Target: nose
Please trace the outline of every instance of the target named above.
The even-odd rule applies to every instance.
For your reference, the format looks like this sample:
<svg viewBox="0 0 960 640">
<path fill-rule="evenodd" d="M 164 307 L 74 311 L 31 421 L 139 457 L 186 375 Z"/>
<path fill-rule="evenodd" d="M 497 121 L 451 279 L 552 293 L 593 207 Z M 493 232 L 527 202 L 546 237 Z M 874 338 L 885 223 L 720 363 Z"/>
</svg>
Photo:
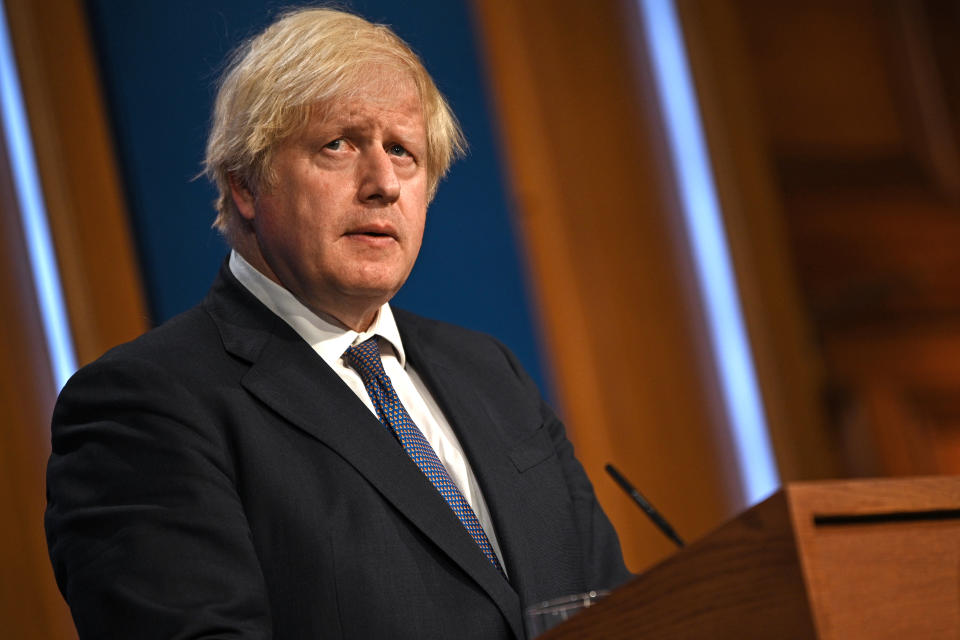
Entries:
<svg viewBox="0 0 960 640">
<path fill-rule="evenodd" d="M 391 204 L 399 198 L 401 185 L 396 173 L 396 169 L 390 155 L 383 148 L 372 148 L 365 151 L 362 155 L 359 168 L 360 175 L 358 196 L 362 202 L 374 204 Z"/>
</svg>

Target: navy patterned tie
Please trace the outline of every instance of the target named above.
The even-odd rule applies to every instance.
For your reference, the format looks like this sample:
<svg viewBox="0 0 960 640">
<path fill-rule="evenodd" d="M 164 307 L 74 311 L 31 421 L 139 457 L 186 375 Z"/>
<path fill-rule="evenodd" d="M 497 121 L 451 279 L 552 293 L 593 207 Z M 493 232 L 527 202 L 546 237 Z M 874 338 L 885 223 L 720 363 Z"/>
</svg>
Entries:
<svg viewBox="0 0 960 640">
<path fill-rule="evenodd" d="M 380 421 L 391 429 L 407 453 L 447 502 L 488 560 L 503 574 L 502 569 L 489 541 L 476 516 L 429 443 L 401 403 L 383 367 L 377 338 L 373 337 L 359 345 L 350 346 L 345 353 L 346 358 L 358 372 L 373 403 Z"/>
</svg>

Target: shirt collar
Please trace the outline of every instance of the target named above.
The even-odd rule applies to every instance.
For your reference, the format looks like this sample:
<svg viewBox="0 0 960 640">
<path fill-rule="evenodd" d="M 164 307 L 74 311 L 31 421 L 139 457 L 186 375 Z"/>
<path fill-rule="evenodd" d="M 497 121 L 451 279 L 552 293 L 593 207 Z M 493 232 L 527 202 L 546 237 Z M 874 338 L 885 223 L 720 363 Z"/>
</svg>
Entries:
<svg viewBox="0 0 960 640">
<path fill-rule="evenodd" d="M 345 327 L 331 315 L 315 313 L 302 304 L 291 292 L 271 280 L 246 261 L 235 249 L 230 255 L 229 268 L 238 281 L 263 304 L 287 323 L 315 350 L 326 363 L 332 367 L 338 362 L 346 349 L 353 344 L 358 344 L 374 336 L 380 337 L 390 345 L 401 366 L 405 366 L 405 354 L 397 325 L 388 303 L 382 305 L 370 327 L 365 332 L 357 332 Z"/>
</svg>

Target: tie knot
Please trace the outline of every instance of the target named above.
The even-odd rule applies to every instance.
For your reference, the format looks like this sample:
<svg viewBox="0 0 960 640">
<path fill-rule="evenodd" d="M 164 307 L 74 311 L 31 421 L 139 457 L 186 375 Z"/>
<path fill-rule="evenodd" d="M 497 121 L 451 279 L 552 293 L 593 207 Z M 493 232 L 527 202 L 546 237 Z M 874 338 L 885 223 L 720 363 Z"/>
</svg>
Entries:
<svg viewBox="0 0 960 640">
<path fill-rule="evenodd" d="M 362 378 L 373 377 L 385 377 L 385 372 L 382 364 L 380 351 L 377 338 L 373 337 L 360 344 L 349 347 L 345 352 L 345 356 L 352 366 L 360 373 Z"/>
</svg>

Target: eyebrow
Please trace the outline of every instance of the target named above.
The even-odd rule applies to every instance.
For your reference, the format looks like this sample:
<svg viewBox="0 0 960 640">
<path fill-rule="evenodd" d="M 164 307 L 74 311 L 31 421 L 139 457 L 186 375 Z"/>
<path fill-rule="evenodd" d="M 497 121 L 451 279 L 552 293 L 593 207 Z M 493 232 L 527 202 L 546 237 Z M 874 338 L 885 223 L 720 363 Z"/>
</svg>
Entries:
<svg viewBox="0 0 960 640">
<path fill-rule="evenodd" d="M 335 135 L 342 135 L 346 137 L 357 136 L 366 136 L 379 129 L 375 124 L 366 121 L 347 117 L 326 121 L 314 127 L 308 127 L 304 133 L 304 140 L 311 143 L 323 141 Z M 426 131 L 424 126 L 418 135 L 413 131 L 416 127 L 404 124 L 393 124 L 389 126 L 390 134 L 384 136 L 386 140 L 402 143 L 406 146 L 426 145 Z"/>
</svg>

